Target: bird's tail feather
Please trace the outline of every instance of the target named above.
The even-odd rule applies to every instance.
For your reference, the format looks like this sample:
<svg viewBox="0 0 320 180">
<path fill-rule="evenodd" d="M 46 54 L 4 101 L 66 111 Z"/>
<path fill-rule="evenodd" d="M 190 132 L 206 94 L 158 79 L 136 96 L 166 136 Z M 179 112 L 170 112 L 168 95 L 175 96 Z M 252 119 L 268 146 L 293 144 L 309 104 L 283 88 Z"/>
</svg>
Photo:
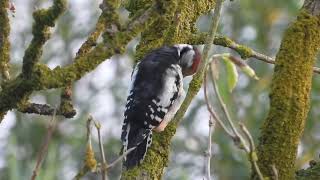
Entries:
<svg viewBox="0 0 320 180">
<path fill-rule="evenodd" d="M 150 146 L 152 141 L 152 130 L 150 129 L 137 129 L 131 128 L 128 136 L 127 143 L 124 147 L 124 153 L 133 147 L 137 147 L 129 153 L 125 158 L 123 163 L 126 168 L 129 169 L 134 167 L 140 164 L 143 160 L 146 154 L 147 150 Z"/>
</svg>

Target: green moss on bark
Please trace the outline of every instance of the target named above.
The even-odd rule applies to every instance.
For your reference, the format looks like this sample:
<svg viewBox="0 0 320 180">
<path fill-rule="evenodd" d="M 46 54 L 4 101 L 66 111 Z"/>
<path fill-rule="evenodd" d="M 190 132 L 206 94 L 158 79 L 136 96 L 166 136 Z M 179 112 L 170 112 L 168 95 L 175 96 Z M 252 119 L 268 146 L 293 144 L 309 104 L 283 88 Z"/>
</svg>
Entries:
<svg viewBox="0 0 320 180">
<path fill-rule="evenodd" d="M 0 0 L 0 72 L 2 76 L 3 79 L 9 79 L 9 75 L 8 73 L 9 69 L 10 51 L 10 47 L 9 38 L 10 28 L 8 15 L 7 10 L 9 5 L 9 1 L 7 0 Z"/>
<path fill-rule="evenodd" d="M 150 28 L 142 33 L 141 38 L 141 42 L 137 48 L 138 50 L 136 57 L 138 62 L 147 52 L 163 45 L 170 45 L 178 43 L 190 43 L 190 38 L 195 31 L 195 23 L 197 19 L 201 14 L 206 13 L 214 7 L 215 1 L 213 0 L 201 0 L 197 1 L 189 0 L 184 1 L 170 0 L 165 1 L 161 1 L 160 7 L 163 14 L 158 20 L 151 24 Z M 183 117 L 176 117 L 177 120 L 169 124 L 163 133 L 154 133 L 153 142 L 150 148 L 149 148 L 145 159 L 141 165 L 132 169 L 123 172 L 121 179 L 131 180 L 132 179 L 161 179 L 164 169 L 168 164 L 171 141 L 176 131 L 178 120 Z M 201 82 L 192 82 L 190 88 L 191 91 L 197 92 L 201 86 Z M 134 5 L 138 1 L 133 0 L 130 7 L 140 7 L 141 4 Z M 138 8 L 131 12 L 139 12 Z M 149 0 L 146 4 L 152 2 Z"/>
<path fill-rule="evenodd" d="M 320 18 L 311 15 L 304 11 L 301 11 L 297 19 L 286 31 L 279 51 L 276 57 L 276 63 L 271 87 L 270 98 L 270 110 L 267 118 L 262 128 L 262 133 L 259 139 L 258 153 L 259 161 L 259 165 L 264 175 L 271 176 L 272 172 L 271 165 L 275 165 L 279 172 L 280 179 L 294 179 L 295 164 L 297 149 L 300 137 L 303 131 L 309 108 L 310 94 L 312 74 L 312 70 L 315 60 L 315 58 L 320 46 Z"/>
<path fill-rule="evenodd" d="M 35 64 L 38 62 L 42 54 L 43 48 L 44 43 L 49 39 L 51 34 L 50 31 L 50 27 L 53 27 L 55 24 L 55 22 L 60 15 L 65 11 L 66 7 L 66 1 L 64 0 L 55 0 L 50 8 L 46 9 L 42 9 L 38 10 L 33 13 L 34 22 L 32 30 L 33 38 L 30 44 L 25 53 L 23 60 L 23 64 L 22 71 L 23 75 L 27 78 L 30 78 L 32 72 L 33 72 Z"/>
<path fill-rule="evenodd" d="M 311 166 L 306 169 L 302 169 L 296 172 L 296 180 L 319 180 L 320 178 L 320 163 L 315 161 L 311 161 L 313 162 L 309 163 L 310 165 Z"/>
<path fill-rule="evenodd" d="M 106 43 L 100 43 L 92 50 L 87 54 L 78 58 L 74 63 L 62 68 L 58 67 L 52 70 L 43 64 L 36 63 L 31 59 L 34 65 L 30 64 L 31 72 L 28 76 L 24 76 L 24 74 L 20 74 L 17 78 L 7 82 L 3 85 L 3 89 L 0 93 L 0 115 L 4 116 L 7 111 L 13 108 L 17 108 L 18 104 L 22 101 L 22 99 L 29 96 L 32 91 L 56 88 L 64 87 L 73 82 L 80 79 L 83 76 L 97 67 L 101 63 L 113 55 L 117 53 L 117 50 L 126 46 L 129 41 L 138 35 L 138 33 L 145 29 L 154 21 L 158 18 L 159 14 L 156 8 L 152 7 L 144 12 L 143 16 L 137 18 L 129 24 L 125 30 L 119 32 Z"/>
</svg>

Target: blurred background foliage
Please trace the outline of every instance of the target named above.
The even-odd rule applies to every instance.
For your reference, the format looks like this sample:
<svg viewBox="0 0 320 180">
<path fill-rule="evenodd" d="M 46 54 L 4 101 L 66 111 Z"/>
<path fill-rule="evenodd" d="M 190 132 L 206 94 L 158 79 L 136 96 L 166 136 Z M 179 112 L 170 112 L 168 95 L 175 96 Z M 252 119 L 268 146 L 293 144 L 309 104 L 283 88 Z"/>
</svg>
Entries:
<svg viewBox="0 0 320 180">
<path fill-rule="evenodd" d="M 102 124 L 102 131 L 107 159 L 109 163 L 118 156 L 121 146 L 120 137 L 124 106 L 131 73 L 135 47 L 138 42 L 138 37 L 128 45 L 126 54 L 115 56 L 103 63 L 95 70 L 84 77 L 73 85 L 73 101 L 78 113 L 73 119 L 58 118 L 58 127 L 50 144 L 48 154 L 40 171 L 39 179 L 72 179 L 82 165 L 86 143 L 86 130 L 85 123 L 89 113 Z M 219 29 L 219 33 L 227 36 L 238 42 L 249 46 L 258 51 L 274 57 L 280 44 L 283 32 L 288 25 L 295 17 L 302 4 L 302 0 L 261 0 L 257 1 L 241 0 L 225 1 Z M 46 128 L 50 117 L 24 114 L 11 110 L 0 125 L 0 179 L 16 180 L 29 178 L 35 165 L 36 156 L 46 132 Z M 193 102 L 179 128 L 172 144 L 169 166 L 164 173 L 164 179 L 170 180 L 197 179 L 202 179 L 204 171 L 204 152 L 207 146 L 208 126 L 208 115 L 204 102 L 202 90 Z M 222 65 L 220 71 L 219 88 L 234 121 L 244 121 L 257 143 L 259 130 L 268 111 L 269 101 L 268 95 L 273 69 L 272 65 L 249 59 L 248 64 L 254 68 L 260 80 L 253 80 L 240 73 L 238 85 L 232 93 L 228 92 L 226 84 L 227 75 Z M 59 19 L 52 37 L 45 46 L 42 62 L 47 64 L 51 68 L 65 65 L 71 62 L 81 44 L 93 28 L 100 12 L 98 8 L 100 1 L 96 0 L 69 0 L 69 10 Z M 221 180 L 238 179 L 249 179 L 250 169 L 246 154 L 236 148 L 230 139 L 216 126 L 213 141 L 212 175 L 217 179 Z M 41 0 L 12 0 L 16 6 L 16 13 L 10 17 L 11 29 L 10 39 L 12 44 L 11 55 L 11 73 L 16 76 L 21 70 L 23 54 L 31 39 L 32 11 L 37 8 L 48 7 L 51 1 Z M 320 100 L 318 93 L 320 89 L 320 78 L 316 75 L 313 83 L 311 109 L 298 153 L 297 168 L 302 168 L 312 159 L 317 158 L 320 146 L 318 142 L 320 135 L 318 131 L 320 124 L 317 120 L 319 116 Z M 36 92 L 32 96 L 32 102 L 47 103 L 54 106 L 59 105 L 60 89 Z M 197 24 L 200 31 L 207 31 L 210 17 L 205 15 L 200 17 Z M 118 179 L 122 170 L 119 164 L 108 172 L 110 179 Z M 124 8 L 119 11 L 122 21 L 126 21 L 129 13 Z M 216 52 L 221 53 L 230 52 L 237 56 L 234 52 L 222 47 L 216 47 Z M 99 160 L 96 134 L 94 136 L 95 151 Z M 98 179 L 95 175 L 90 174 L 85 179 Z M 216 104 L 210 85 L 211 100 Z M 216 105 L 215 109 L 220 112 Z"/>
</svg>

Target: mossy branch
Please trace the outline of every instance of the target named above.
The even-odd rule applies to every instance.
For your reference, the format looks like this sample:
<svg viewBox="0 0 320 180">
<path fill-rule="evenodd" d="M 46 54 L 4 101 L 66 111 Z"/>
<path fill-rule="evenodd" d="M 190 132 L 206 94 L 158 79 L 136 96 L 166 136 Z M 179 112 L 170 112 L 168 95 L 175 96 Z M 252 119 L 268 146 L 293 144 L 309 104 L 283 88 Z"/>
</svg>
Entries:
<svg viewBox="0 0 320 180">
<path fill-rule="evenodd" d="M 156 6 L 152 6 L 145 10 L 144 13 L 130 21 L 125 29 L 115 34 L 115 36 L 110 39 L 105 43 L 100 43 L 88 53 L 84 56 L 80 57 L 76 61 L 69 65 L 62 68 L 58 67 L 52 70 L 43 64 L 34 64 L 32 72 L 29 78 L 25 78 L 23 74 L 20 74 L 17 78 L 6 83 L 3 87 L 3 89 L 0 93 L 0 115 L 3 116 L 5 112 L 13 108 L 17 108 L 18 104 L 21 103 L 24 98 L 29 96 L 34 91 L 46 89 L 59 88 L 64 87 L 79 79 L 87 73 L 93 70 L 101 63 L 105 60 L 116 54 L 117 50 L 124 48 L 130 40 L 136 36 L 160 16 Z"/>
<path fill-rule="evenodd" d="M 272 176 L 272 169 L 270 165 L 275 165 L 279 172 L 279 179 L 293 179 L 294 175 L 298 144 L 304 128 L 304 126 L 310 106 L 310 95 L 312 75 L 312 69 L 318 52 L 320 47 L 320 17 L 312 16 L 306 9 L 302 9 L 299 14 L 297 20 L 285 31 L 279 52 L 276 57 L 274 74 L 271 86 L 270 99 L 270 110 L 262 128 L 261 137 L 259 138 L 258 153 L 259 160 L 258 162 L 263 174 L 268 176 Z"/>
<path fill-rule="evenodd" d="M 54 0 L 53 4 L 50 8 L 46 9 L 42 9 L 38 10 L 33 13 L 34 23 L 32 29 L 33 38 L 29 46 L 25 52 L 25 54 L 23 58 L 23 62 L 22 73 L 25 78 L 30 78 L 32 73 L 34 69 L 35 64 L 38 62 L 42 54 L 43 48 L 43 46 L 48 39 L 49 39 L 51 34 L 50 29 L 50 27 L 54 27 L 55 23 L 55 22 L 58 18 L 66 9 L 66 0 Z"/>
<path fill-rule="evenodd" d="M 2 79 L 6 81 L 10 79 L 9 71 L 10 49 L 10 44 L 9 40 L 10 28 L 9 20 L 7 10 L 8 12 L 9 4 L 9 0 L 0 0 L 0 71 L 2 78 Z"/>
<path fill-rule="evenodd" d="M 316 180 L 320 179 L 320 163 L 315 161 L 316 160 L 313 160 L 309 162 L 309 166 L 310 165 L 307 169 L 302 169 L 297 171 L 296 174 L 295 179 L 298 180 Z"/>
<path fill-rule="evenodd" d="M 219 35 L 220 36 L 216 36 L 213 43 L 217 45 L 229 48 L 235 51 L 240 55 L 242 59 L 252 58 L 271 64 L 275 64 L 275 59 L 271 57 L 264 54 L 258 52 L 244 45 L 236 43 L 236 42 L 229 38 L 228 37 Z M 200 34 L 192 35 L 189 41 L 190 44 L 204 44 L 207 36 L 207 33 L 202 33 Z M 313 67 L 313 72 L 319 74 L 320 74 L 320 68 L 318 67 Z"/>
<path fill-rule="evenodd" d="M 91 33 L 87 39 L 81 46 L 76 54 L 75 60 L 86 55 L 87 55 L 87 53 L 91 51 L 93 47 L 95 47 L 97 43 L 97 40 L 101 34 L 104 30 L 104 24 L 105 18 L 102 16 L 100 16 L 97 21 L 96 26 L 93 32 L 91 32 Z M 72 101 L 72 84 L 68 84 L 62 89 L 60 97 L 60 107 L 59 109 L 64 116 L 68 118 L 72 118 L 76 113 L 76 111 L 73 106 Z"/>
<path fill-rule="evenodd" d="M 51 116 L 53 115 L 56 108 L 53 107 L 47 104 L 42 104 L 32 103 L 26 102 L 22 107 L 18 107 L 18 111 L 22 112 L 23 113 L 35 113 L 35 114 Z M 70 118 L 74 116 L 74 113 L 66 112 L 60 111 L 62 110 L 57 110 L 56 113 L 56 115 L 60 115 L 66 117 L 66 118 Z"/>
</svg>

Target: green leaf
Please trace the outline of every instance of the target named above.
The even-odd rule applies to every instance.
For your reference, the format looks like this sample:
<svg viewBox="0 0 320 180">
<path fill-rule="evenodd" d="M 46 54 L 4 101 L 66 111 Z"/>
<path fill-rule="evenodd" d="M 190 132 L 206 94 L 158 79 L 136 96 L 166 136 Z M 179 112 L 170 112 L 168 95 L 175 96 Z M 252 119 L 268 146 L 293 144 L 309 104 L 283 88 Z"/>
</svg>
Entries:
<svg viewBox="0 0 320 180">
<path fill-rule="evenodd" d="M 250 77 L 256 79 L 254 80 L 259 80 L 258 76 L 256 75 L 254 70 L 247 64 L 242 60 L 239 58 L 232 56 L 223 56 L 221 57 L 225 59 L 225 60 L 229 60 L 230 61 L 240 68 L 244 73 Z"/>
<path fill-rule="evenodd" d="M 219 78 L 219 75 L 220 71 L 219 73 L 218 61 L 213 61 L 210 63 L 211 67 L 212 77 L 216 80 L 220 79 Z"/>
<path fill-rule="evenodd" d="M 232 92 L 236 85 L 238 81 L 238 73 L 236 67 L 236 66 L 232 61 L 231 62 L 227 56 L 222 56 L 222 58 L 224 61 L 225 67 L 226 65 L 227 81 L 228 89 L 231 93 Z"/>
<path fill-rule="evenodd" d="M 246 65 L 247 66 L 240 67 L 240 68 L 244 73 L 250 77 L 256 79 L 254 80 L 259 80 L 259 78 L 255 73 L 255 72 L 250 66 Z"/>
</svg>

